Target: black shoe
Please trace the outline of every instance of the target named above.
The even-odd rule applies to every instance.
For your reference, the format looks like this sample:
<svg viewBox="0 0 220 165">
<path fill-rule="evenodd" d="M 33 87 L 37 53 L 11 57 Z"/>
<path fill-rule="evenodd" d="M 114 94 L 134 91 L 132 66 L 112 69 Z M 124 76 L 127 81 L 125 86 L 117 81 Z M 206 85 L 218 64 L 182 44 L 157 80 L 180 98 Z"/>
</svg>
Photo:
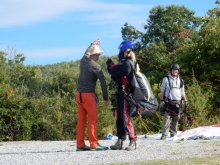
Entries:
<svg viewBox="0 0 220 165">
<path fill-rule="evenodd" d="M 125 149 L 124 142 L 126 140 L 118 139 L 116 143 L 115 144 L 110 146 L 110 149 L 115 150 L 121 150 Z"/>
</svg>

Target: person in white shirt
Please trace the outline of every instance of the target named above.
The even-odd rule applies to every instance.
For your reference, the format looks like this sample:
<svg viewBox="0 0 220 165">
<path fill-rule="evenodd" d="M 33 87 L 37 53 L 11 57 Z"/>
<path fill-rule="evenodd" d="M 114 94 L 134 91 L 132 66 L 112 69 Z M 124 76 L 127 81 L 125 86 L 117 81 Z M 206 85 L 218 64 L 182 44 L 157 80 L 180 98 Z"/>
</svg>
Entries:
<svg viewBox="0 0 220 165">
<path fill-rule="evenodd" d="M 180 118 L 181 108 L 181 100 L 183 100 L 187 102 L 183 80 L 179 77 L 180 70 L 180 66 L 177 64 L 172 64 L 170 68 L 170 74 L 167 75 L 169 76 L 164 77 L 161 85 L 160 100 L 160 108 L 164 109 L 164 113 L 163 116 L 164 116 L 162 129 L 161 131 L 162 133 L 161 140 L 165 140 L 168 135 L 168 134 L 170 130 L 170 136 L 172 137 L 176 135 L 178 130 L 178 122 Z"/>
</svg>

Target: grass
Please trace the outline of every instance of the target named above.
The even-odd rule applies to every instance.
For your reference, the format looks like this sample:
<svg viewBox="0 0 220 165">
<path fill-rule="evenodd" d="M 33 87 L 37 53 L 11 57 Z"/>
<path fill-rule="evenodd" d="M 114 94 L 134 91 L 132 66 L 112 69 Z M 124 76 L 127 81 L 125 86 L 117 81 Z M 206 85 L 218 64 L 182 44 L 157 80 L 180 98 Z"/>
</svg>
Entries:
<svg viewBox="0 0 220 165">
<path fill-rule="evenodd" d="M 220 165 L 220 156 L 216 155 L 216 156 L 205 157 L 199 158 L 190 158 L 174 160 L 151 160 L 143 162 L 135 162 L 123 163 L 109 164 L 112 165 Z"/>
</svg>

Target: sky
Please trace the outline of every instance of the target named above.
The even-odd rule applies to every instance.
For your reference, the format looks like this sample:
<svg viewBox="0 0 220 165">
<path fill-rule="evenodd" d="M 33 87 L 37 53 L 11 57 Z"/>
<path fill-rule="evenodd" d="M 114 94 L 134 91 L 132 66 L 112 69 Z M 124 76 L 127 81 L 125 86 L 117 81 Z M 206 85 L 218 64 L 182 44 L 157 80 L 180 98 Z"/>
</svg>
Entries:
<svg viewBox="0 0 220 165">
<path fill-rule="evenodd" d="M 24 62 L 25 65 L 43 65 L 80 60 L 88 46 L 96 39 L 100 39 L 101 43 L 101 49 L 105 51 L 103 55 L 111 56 L 119 53 L 118 46 L 123 41 L 121 35 L 121 28 L 126 22 L 130 25 L 134 26 L 138 30 L 144 32 L 143 24 L 146 23 L 150 10 L 158 5 L 177 5 L 181 6 L 183 5 L 190 10 L 194 11 L 196 16 L 204 16 L 207 14 L 208 10 L 216 7 L 215 0 L 146 0 L 0 0 L 0 51 L 4 51 L 8 54 L 8 58 L 12 57 L 16 54 L 23 54 L 27 58 Z"/>
</svg>

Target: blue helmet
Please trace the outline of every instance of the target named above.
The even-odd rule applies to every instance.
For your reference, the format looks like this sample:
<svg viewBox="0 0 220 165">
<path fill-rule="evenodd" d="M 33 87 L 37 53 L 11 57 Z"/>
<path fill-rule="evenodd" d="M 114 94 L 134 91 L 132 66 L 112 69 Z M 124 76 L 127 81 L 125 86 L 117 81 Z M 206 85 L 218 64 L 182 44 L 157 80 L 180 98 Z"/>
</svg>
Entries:
<svg viewBox="0 0 220 165">
<path fill-rule="evenodd" d="M 135 49 L 135 44 L 132 42 L 128 40 L 126 40 L 122 42 L 119 46 L 119 57 L 120 55 L 120 54 L 124 53 L 125 50 L 129 48 L 133 50 Z"/>
</svg>

